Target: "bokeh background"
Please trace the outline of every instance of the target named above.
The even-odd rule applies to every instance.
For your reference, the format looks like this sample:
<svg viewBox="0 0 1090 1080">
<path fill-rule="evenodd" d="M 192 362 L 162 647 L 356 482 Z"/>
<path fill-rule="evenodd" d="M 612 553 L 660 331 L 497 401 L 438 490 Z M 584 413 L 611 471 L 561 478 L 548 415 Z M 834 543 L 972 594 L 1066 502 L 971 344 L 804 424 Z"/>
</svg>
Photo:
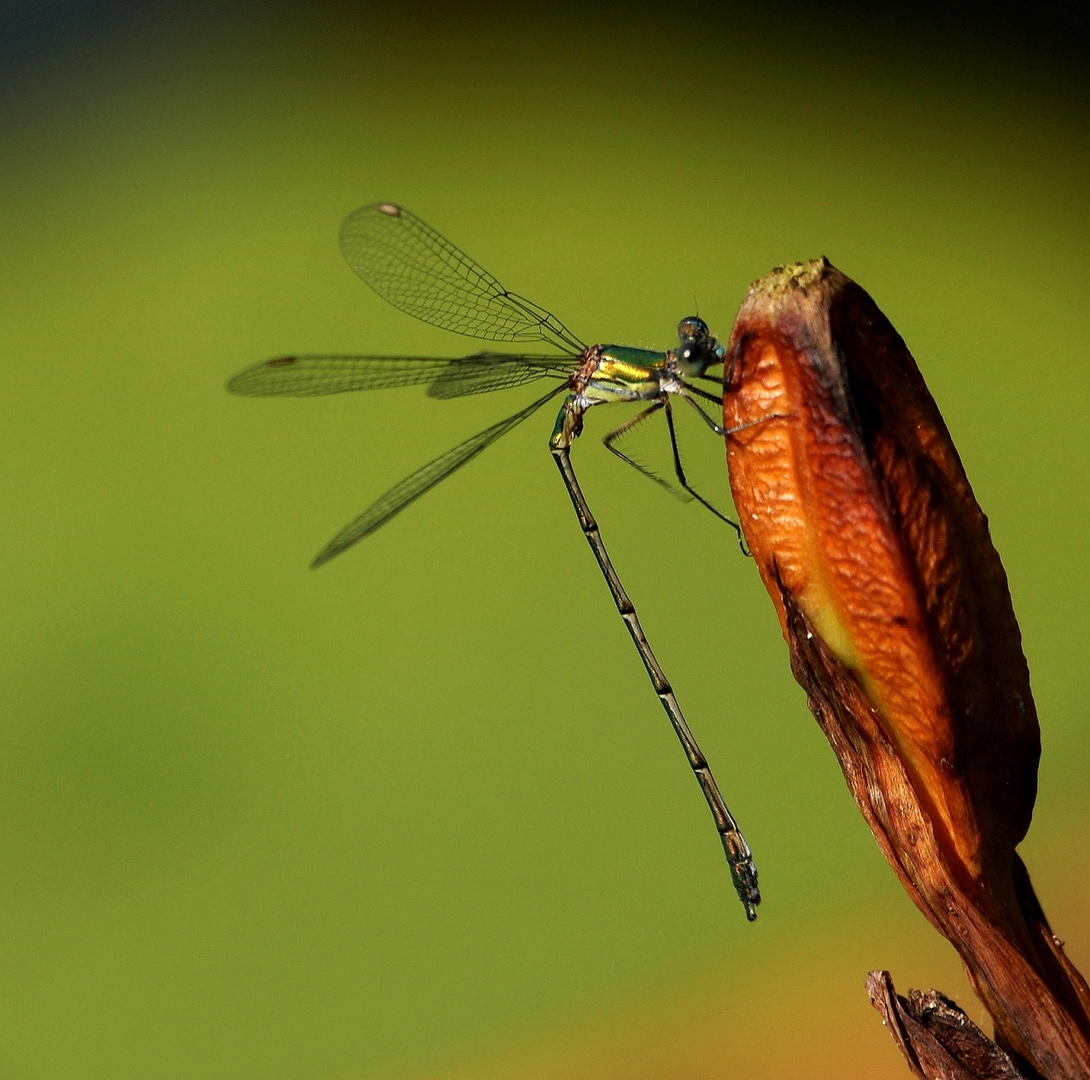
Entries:
<svg viewBox="0 0 1090 1080">
<path fill-rule="evenodd" d="M 993 7 L 987 17 L 923 8 L 877 18 L 860 8 L 433 8 L 428 6 L 93 4 L 56 0 L 0 8 L 0 462 L 0 1076 L 8 1080 L 515 1078 L 899 1077 L 908 1075 L 862 989 L 869 968 L 891 968 L 900 988 L 937 985 L 983 1019 L 953 956 L 902 894 L 865 828 L 793 680 L 770 602 L 727 529 L 623 468 L 598 445 L 611 418 L 593 413 L 574 459 L 621 574 L 758 859 L 765 899 L 756 925 L 743 920 L 705 807 L 582 538 L 546 447 L 552 417 L 543 413 L 355 550 L 314 574 L 308 559 L 388 484 L 537 393 L 436 403 L 417 389 L 308 401 L 231 399 L 222 385 L 240 367 L 286 351 L 467 353 L 477 346 L 389 309 L 350 273 L 336 250 L 339 221 L 361 203 L 403 201 L 518 291 L 551 308 L 582 338 L 668 348 L 678 319 L 696 309 L 724 336 L 749 282 L 778 263 L 825 254 L 869 290 L 909 343 L 948 421 L 1006 564 L 1030 662 L 1045 744 L 1037 816 L 1023 850 L 1043 903 L 1076 962 L 1090 969 L 1090 874 L 1088 569 L 1090 162 L 1084 15 L 1062 5 Z M 702 430 L 686 430 L 690 467 L 710 497 L 727 498 L 722 451 Z M 647 427 L 636 450 L 653 463 L 663 434 Z"/>
</svg>

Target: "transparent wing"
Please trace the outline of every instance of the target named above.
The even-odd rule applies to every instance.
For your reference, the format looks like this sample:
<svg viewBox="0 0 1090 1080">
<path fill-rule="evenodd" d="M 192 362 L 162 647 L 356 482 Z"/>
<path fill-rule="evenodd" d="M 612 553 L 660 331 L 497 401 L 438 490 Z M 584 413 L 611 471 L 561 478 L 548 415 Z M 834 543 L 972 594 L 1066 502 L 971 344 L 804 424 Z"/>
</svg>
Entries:
<svg viewBox="0 0 1090 1080">
<path fill-rule="evenodd" d="M 472 337 L 501 341 L 546 341 L 565 351 L 581 352 L 585 345 L 561 324 L 551 313 L 503 287 L 499 281 L 415 215 L 394 204 L 383 203 L 362 207 L 344 221 L 340 234 L 341 251 L 349 265 L 371 288 L 395 307 L 428 323 Z"/>
<path fill-rule="evenodd" d="M 463 358 L 442 358 L 311 355 L 283 357 L 265 361 L 243 370 L 228 381 L 227 388 L 232 393 L 247 396 L 319 396 L 352 391 L 391 388 L 429 383 L 442 387 L 430 395 L 440 398 L 456 397 L 519 385 L 549 376 L 566 378 L 577 362 L 573 359 L 501 354 L 479 354 Z"/>
<path fill-rule="evenodd" d="M 391 488 L 357 518 L 337 534 L 313 561 L 312 566 L 317 568 L 379 528 L 411 503 L 472 459 L 501 437 L 535 412 L 565 387 L 559 386 L 520 411 L 477 434 L 424 466 Z"/>
<path fill-rule="evenodd" d="M 433 382 L 453 361 L 449 358 L 303 355 L 277 358 L 254 365 L 233 376 L 226 385 L 231 393 L 248 396 L 319 396 L 344 392 L 398 387 Z"/>
<path fill-rule="evenodd" d="M 432 398 L 448 399 L 490 392 L 509 388 L 545 378 L 567 379 L 579 360 L 502 356 L 502 363 L 497 363 L 497 356 L 487 353 L 453 362 L 431 383 L 427 392 Z"/>
</svg>

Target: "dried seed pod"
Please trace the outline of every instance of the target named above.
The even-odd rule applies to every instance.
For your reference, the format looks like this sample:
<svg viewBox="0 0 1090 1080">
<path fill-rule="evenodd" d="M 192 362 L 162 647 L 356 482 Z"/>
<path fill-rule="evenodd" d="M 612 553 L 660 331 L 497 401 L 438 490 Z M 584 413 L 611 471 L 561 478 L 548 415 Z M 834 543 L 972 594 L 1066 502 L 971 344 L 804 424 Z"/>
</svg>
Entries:
<svg viewBox="0 0 1090 1080">
<path fill-rule="evenodd" d="M 792 668 L 840 762 L 850 788 L 884 853 L 918 907 L 958 950 L 975 987 L 995 1020 L 1000 1040 L 1050 1080 L 1090 1076 L 1090 991 L 1051 933 L 1015 848 L 1028 830 L 1035 798 L 1040 739 L 1027 666 L 1002 564 L 941 415 L 902 339 L 866 292 L 823 259 L 777 269 L 751 287 L 736 319 L 729 347 L 724 411 L 732 489 L 745 537 L 775 605 L 791 652 Z"/>
</svg>

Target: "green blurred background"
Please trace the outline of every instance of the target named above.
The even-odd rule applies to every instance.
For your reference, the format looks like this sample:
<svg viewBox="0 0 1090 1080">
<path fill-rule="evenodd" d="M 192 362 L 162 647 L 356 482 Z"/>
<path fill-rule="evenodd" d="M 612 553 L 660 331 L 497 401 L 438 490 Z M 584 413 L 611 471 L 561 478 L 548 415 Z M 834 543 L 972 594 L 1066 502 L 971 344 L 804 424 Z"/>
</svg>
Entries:
<svg viewBox="0 0 1090 1080">
<path fill-rule="evenodd" d="M 231 399 L 222 383 L 245 364 L 289 351 L 469 353 L 475 344 L 417 323 L 380 302 L 339 259 L 336 229 L 355 206 L 387 198 L 405 203 L 516 290 L 551 308 L 583 339 L 669 347 L 677 320 L 696 308 L 724 336 L 749 282 L 778 263 L 824 254 L 869 290 L 909 343 L 947 419 L 1009 571 L 1045 739 L 1037 817 L 1023 851 L 1046 909 L 1076 962 L 1090 969 L 1090 881 L 1088 561 L 1090 109 L 1076 23 L 1007 20 L 995 26 L 771 9 L 669 11 L 311 6 L 97 8 L 60 1 L 6 7 L 0 51 L 2 567 L 0 637 L 0 1078 L 69 1078 L 832 1077 L 907 1076 L 862 989 L 867 969 L 890 967 L 900 987 L 938 985 L 981 1018 L 954 957 L 902 894 L 868 833 L 792 678 L 774 614 L 753 567 L 711 516 L 671 499 L 601 450 L 610 417 L 592 414 L 574 459 L 620 572 L 758 859 L 765 899 L 756 925 L 744 922 L 707 811 L 606 591 L 545 447 L 552 417 L 543 413 L 358 548 L 314 574 L 308 559 L 393 480 L 535 396 L 536 387 L 462 402 L 433 402 L 418 389 L 308 401 Z M 703 431 L 686 431 L 691 467 L 710 496 L 727 490 L 721 450 Z"/>
</svg>

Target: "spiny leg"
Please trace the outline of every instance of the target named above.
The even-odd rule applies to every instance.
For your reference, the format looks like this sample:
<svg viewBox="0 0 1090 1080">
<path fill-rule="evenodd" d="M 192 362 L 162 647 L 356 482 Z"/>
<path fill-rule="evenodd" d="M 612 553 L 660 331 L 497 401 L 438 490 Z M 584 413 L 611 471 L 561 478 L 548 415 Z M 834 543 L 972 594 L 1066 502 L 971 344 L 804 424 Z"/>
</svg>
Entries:
<svg viewBox="0 0 1090 1080">
<path fill-rule="evenodd" d="M 698 388 L 683 384 L 684 390 L 678 392 L 681 397 L 691 406 L 714 433 L 720 436 L 728 435 L 728 429 L 711 418 L 691 395 L 694 393 L 709 400 L 722 404 L 720 400 Z"/>
<path fill-rule="evenodd" d="M 696 394 L 702 398 L 718 405 L 722 406 L 722 393 L 719 395 L 712 394 L 698 387 L 693 386 L 689 384 L 682 384 L 692 393 Z M 720 382 L 718 379 L 715 379 L 716 384 Z"/>
<path fill-rule="evenodd" d="M 722 513 L 712 504 L 697 492 L 687 481 L 677 441 L 671 406 L 668 397 L 664 403 L 676 475 L 679 482 L 685 490 L 717 517 L 732 528 L 736 532 L 740 546 L 744 554 L 749 555 L 739 524 Z"/>
<path fill-rule="evenodd" d="M 601 569 L 619 612 L 629 631 L 660 700 L 680 741 L 713 815 L 727 858 L 734 887 L 750 922 L 756 918 L 756 907 L 760 901 L 757 871 L 747 844 L 723 799 L 706 760 L 689 728 L 670 685 L 652 651 L 641 626 L 633 604 L 627 595 L 608 555 L 597 524 L 583 495 L 570 460 L 570 444 L 581 428 L 581 418 L 569 400 L 564 406 L 550 445 L 583 531 Z"/>
<path fill-rule="evenodd" d="M 685 491 L 736 532 L 741 550 L 748 558 L 750 554 L 739 525 L 721 512 L 688 483 L 680 456 L 669 397 L 665 396 L 602 438 L 607 449 L 621 460 L 664 488 L 676 497 L 685 498 L 672 485 L 656 474 L 625 454 L 612 444 L 619 438 L 660 409 L 665 408 L 667 417 L 675 474 Z"/>
<path fill-rule="evenodd" d="M 694 387 L 683 384 L 685 390 L 679 394 L 691 405 L 713 432 L 720 436 L 730 436 L 772 420 L 792 418 L 795 414 L 774 414 L 751 421 L 733 428 L 728 428 L 715 422 L 689 394 L 690 390 L 713 401 L 719 400 Z M 741 551 L 747 558 L 752 555 L 739 525 L 722 515 L 713 507 L 708 507 L 736 530 Z M 710 505 L 687 485 L 679 474 L 683 484 L 694 496 L 707 506 Z M 668 418 L 671 423 L 671 436 L 673 439 L 672 416 L 668 411 Z M 675 460 L 680 464 L 675 442 Z"/>
<path fill-rule="evenodd" d="M 665 480 L 647 468 L 625 454 L 612 444 L 617 440 L 664 406 L 668 407 L 668 399 L 663 398 L 653 402 L 650 406 L 628 420 L 603 438 L 603 445 L 613 454 L 625 463 L 664 488 L 673 495 L 684 501 L 684 497 Z"/>
<path fill-rule="evenodd" d="M 713 432 L 720 436 L 730 436 L 753 427 L 764 424 L 773 420 L 795 418 L 797 414 L 784 414 L 776 413 L 730 428 L 721 425 L 711 418 L 689 394 L 694 393 L 713 402 L 720 403 L 720 399 L 706 393 L 695 387 L 682 383 L 684 390 L 677 393 L 692 406 Z"/>
</svg>

